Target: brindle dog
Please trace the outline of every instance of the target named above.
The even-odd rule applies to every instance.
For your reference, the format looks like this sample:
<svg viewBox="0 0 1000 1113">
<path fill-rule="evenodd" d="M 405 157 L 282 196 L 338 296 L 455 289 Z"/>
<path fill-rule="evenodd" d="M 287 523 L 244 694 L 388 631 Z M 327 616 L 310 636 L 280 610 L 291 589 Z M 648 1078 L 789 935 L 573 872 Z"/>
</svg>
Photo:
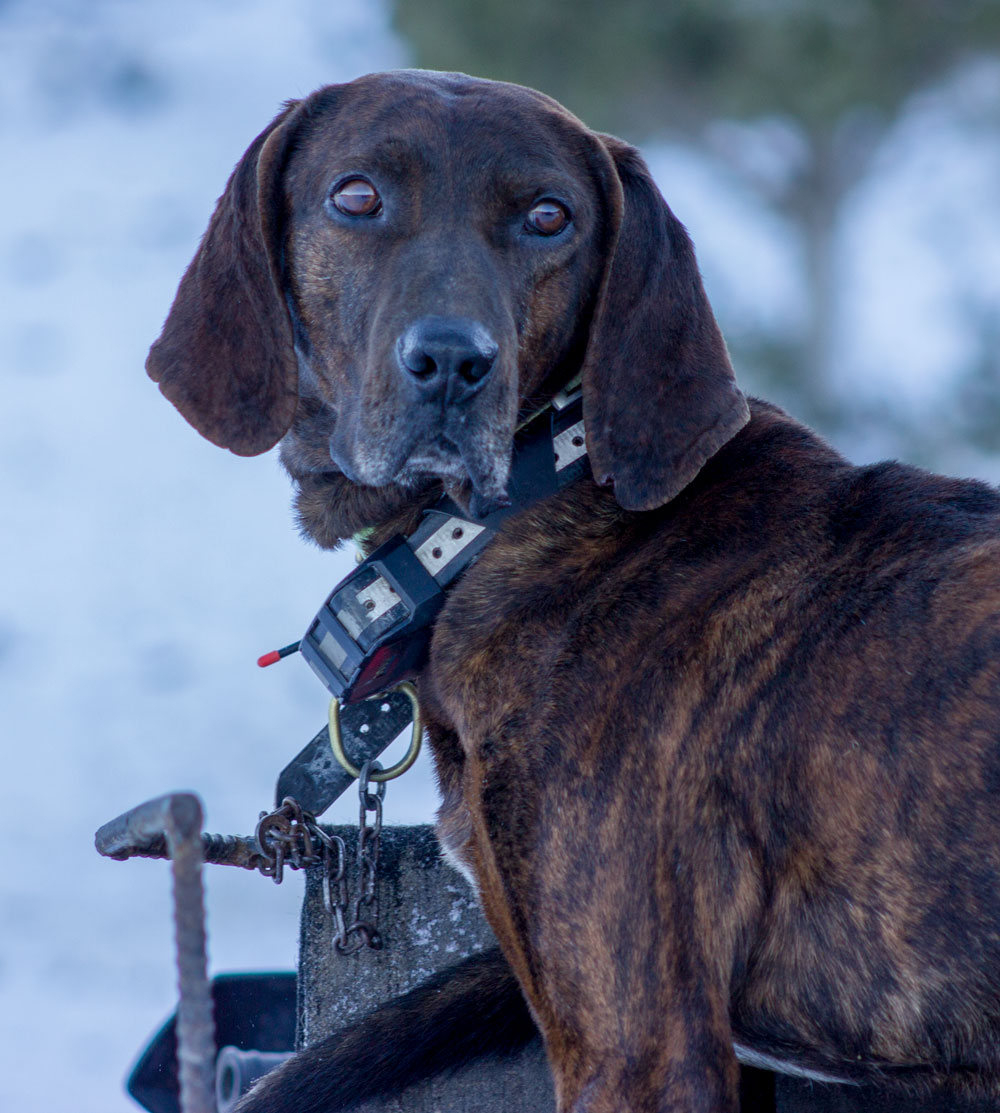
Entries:
<svg viewBox="0 0 1000 1113">
<path fill-rule="evenodd" d="M 371 525 L 376 543 L 409 526 L 444 487 L 479 515 L 503 503 L 516 424 L 580 373 L 592 476 L 513 516 L 448 597 L 419 686 L 443 798 L 439 828 L 444 847 L 468 872 L 547 1049 L 562 1112 L 735 1110 L 739 1058 L 816 1075 L 1000 1096 L 1000 501 L 996 490 L 891 463 L 858 468 L 774 406 L 742 398 L 687 240 L 635 149 L 588 129 L 551 99 L 524 88 L 452 75 L 404 72 L 366 77 L 292 102 L 253 143 L 232 176 L 147 364 L 165 394 L 206 438 L 247 456 L 280 444 L 305 532 L 326 548 Z M 375 1093 L 385 1080 L 350 1083 L 334 1039 L 302 1054 L 256 1090 L 246 1109 L 320 1111 Z M 522 1041 L 528 1026 L 508 969 L 487 955 L 403 1006 L 464 1032 L 495 1003 Z M 354 1037 L 364 1047 L 392 1009 Z"/>
</svg>

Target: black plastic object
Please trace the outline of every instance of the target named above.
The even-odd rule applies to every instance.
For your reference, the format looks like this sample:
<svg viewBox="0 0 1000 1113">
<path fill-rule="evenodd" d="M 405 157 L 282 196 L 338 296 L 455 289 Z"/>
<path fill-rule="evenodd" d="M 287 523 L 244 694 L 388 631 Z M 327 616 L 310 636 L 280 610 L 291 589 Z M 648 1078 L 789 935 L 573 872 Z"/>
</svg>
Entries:
<svg viewBox="0 0 1000 1113">
<path fill-rule="evenodd" d="M 296 975 L 292 972 L 221 974 L 212 980 L 217 1049 L 230 1045 L 243 1049 L 270 1052 L 286 1052 L 294 1049 L 296 1021 Z M 176 1051 L 175 1016 L 171 1016 L 144 1048 L 126 1083 L 127 1092 L 149 1113 L 180 1113 Z"/>
<path fill-rule="evenodd" d="M 415 675 L 423 663 L 430 636 L 432 620 L 444 604 L 445 592 L 421 564 L 403 537 L 395 537 L 381 546 L 330 595 L 300 641 L 300 651 L 331 693 L 347 702 L 366 698 Z M 390 585 L 399 601 L 386 614 L 362 633 L 354 636 L 337 617 L 338 608 L 349 606 L 359 591 L 380 577 Z"/>
</svg>

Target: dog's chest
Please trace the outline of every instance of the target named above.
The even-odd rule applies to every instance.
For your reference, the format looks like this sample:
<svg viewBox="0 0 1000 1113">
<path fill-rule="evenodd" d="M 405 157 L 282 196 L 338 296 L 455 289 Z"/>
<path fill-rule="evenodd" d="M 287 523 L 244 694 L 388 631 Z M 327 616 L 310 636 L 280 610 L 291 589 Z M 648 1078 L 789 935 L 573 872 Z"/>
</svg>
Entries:
<svg viewBox="0 0 1000 1113">
<path fill-rule="evenodd" d="M 670 585 L 670 562 L 656 544 L 638 544 L 635 533 L 605 513 L 600 491 L 572 502 L 572 529 L 567 528 L 568 514 L 555 524 L 540 516 L 497 538 L 454 588 L 436 623 L 426 681 L 443 722 L 458 735 L 465 753 L 487 764 L 512 761 L 522 752 L 527 774 L 541 747 L 560 748 L 584 726 L 601 721 L 609 700 L 619 700 L 631 676 L 639 692 L 651 670 L 659 674 L 675 655 L 670 647 L 683 641 L 686 633 L 670 620 L 669 609 L 683 605 Z M 626 701 L 631 706 L 615 709 L 622 718 L 642 713 L 647 701 Z M 658 687 L 670 680 L 656 676 Z"/>
<path fill-rule="evenodd" d="M 566 656 L 571 652 L 570 615 L 554 602 L 533 606 L 510 590 L 484 593 L 476 591 L 457 593 L 439 617 L 433 639 L 430 666 L 435 691 L 449 721 L 465 745 L 477 747 L 486 739 L 504 733 L 505 725 L 540 707 L 558 675 L 571 666 Z"/>
</svg>

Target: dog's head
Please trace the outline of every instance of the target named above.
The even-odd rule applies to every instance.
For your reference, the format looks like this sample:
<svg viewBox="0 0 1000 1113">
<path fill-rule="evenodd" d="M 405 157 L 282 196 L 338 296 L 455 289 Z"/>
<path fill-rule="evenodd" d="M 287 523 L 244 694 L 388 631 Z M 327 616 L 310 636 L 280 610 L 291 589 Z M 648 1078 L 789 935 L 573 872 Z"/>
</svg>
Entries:
<svg viewBox="0 0 1000 1113">
<path fill-rule="evenodd" d="M 366 487 L 412 490 L 434 479 L 468 491 L 479 514 L 503 502 L 517 415 L 582 371 L 587 442 L 594 473 L 627 509 L 652 509 L 673 497 L 749 417 L 703 289 L 688 237 L 659 194 L 637 152 L 618 140 L 591 132 L 553 100 L 526 88 L 454 75 L 402 71 L 328 87 L 288 106 L 252 144 L 233 173 L 148 361 L 147 370 L 185 417 L 208 439 L 243 456 L 264 452 L 284 437 L 283 456 L 296 478 L 327 476 Z"/>
</svg>

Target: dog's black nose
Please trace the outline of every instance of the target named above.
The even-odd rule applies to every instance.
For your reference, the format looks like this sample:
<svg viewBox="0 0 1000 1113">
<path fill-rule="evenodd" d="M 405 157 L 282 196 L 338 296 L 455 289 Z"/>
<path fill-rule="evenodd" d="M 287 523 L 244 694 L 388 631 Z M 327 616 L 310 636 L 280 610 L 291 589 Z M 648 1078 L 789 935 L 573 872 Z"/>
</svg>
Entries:
<svg viewBox="0 0 1000 1113">
<path fill-rule="evenodd" d="M 413 323 L 403 332 L 397 343 L 397 354 L 400 366 L 407 378 L 415 384 L 421 397 L 429 399 L 443 397 L 446 402 L 461 401 L 480 389 L 492 370 L 498 351 L 498 345 L 482 325 L 471 319 L 428 316 Z"/>
</svg>

